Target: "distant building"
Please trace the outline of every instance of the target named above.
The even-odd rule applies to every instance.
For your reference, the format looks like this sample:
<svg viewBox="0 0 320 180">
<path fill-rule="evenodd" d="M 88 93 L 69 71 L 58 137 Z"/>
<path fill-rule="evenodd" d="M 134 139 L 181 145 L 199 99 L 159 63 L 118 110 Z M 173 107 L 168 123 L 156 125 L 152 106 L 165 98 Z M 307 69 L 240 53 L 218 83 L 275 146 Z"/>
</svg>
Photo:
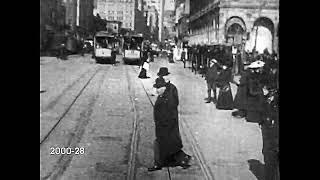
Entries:
<svg viewBox="0 0 320 180">
<path fill-rule="evenodd" d="M 160 12 L 160 0 L 144 0 L 145 3 L 147 7 L 153 7 L 153 5 L 158 13 Z"/>
<path fill-rule="evenodd" d="M 192 44 L 199 44 L 203 43 L 207 44 L 222 43 L 228 43 L 244 47 L 248 50 L 255 48 L 261 53 L 266 47 L 270 51 L 275 50 L 277 53 L 278 47 L 278 42 L 279 34 L 278 36 L 279 20 L 279 0 L 250 0 L 252 1 L 244 0 L 218 0 L 214 1 L 208 0 L 190 0 L 190 7 L 189 28 L 189 42 Z"/>
<path fill-rule="evenodd" d="M 147 27 L 148 31 L 150 34 L 152 40 L 158 40 L 159 26 L 159 14 L 155 7 L 155 6 L 149 6 L 143 11 L 145 11 L 147 15 L 146 20 L 147 18 Z"/>
<path fill-rule="evenodd" d="M 96 5 L 95 13 L 98 13 L 102 19 L 105 19 L 109 21 L 118 21 L 122 22 L 122 27 L 125 28 L 129 29 L 134 30 L 135 26 L 135 1 L 133 0 L 97 0 Z"/>
<path fill-rule="evenodd" d="M 69 27 L 70 25 L 71 30 L 75 30 L 77 26 L 86 31 L 90 31 L 93 24 L 93 12 L 94 4 L 93 0 L 63 0 L 65 1 L 66 15 L 66 23 Z"/>
<path fill-rule="evenodd" d="M 180 42 L 185 41 L 187 40 L 188 32 L 188 14 L 189 16 L 190 7 L 189 0 L 177 0 L 176 2 L 175 21 L 176 31 L 178 39 Z"/>
<path fill-rule="evenodd" d="M 93 0 L 80 0 L 79 11 L 79 22 L 78 26 L 82 27 L 84 30 L 88 31 L 92 30 L 93 22 Z"/>
<path fill-rule="evenodd" d="M 45 50 L 50 43 L 50 40 L 54 34 L 60 31 L 63 31 L 65 24 L 65 16 L 66 12 L 64 4 L 65 3 L 61 0 L 56 1 L 48 0 L 41 0 L 40 3 L 40 50 Z"/>
<path fill-rule="evenodd" d="M 107 21 L 107 31 L 109 32 L 118 34 L 119 33 L 122 26 L 122 22 L 120 21 Z"/>
<path fill-rule="evenodd" d="M 45 48 L 46 44 L 50 44 L 50 42 L 55 34 L 58 34 L 62 35 L 66 33 L 66 31 L 75 32 L 80 29 L 82 33 L 80 34 L 83 35 L 88 34 L 93 26 L 93 0 L 41 0 L 40 3 L 40 49 Z"/>
</svg>

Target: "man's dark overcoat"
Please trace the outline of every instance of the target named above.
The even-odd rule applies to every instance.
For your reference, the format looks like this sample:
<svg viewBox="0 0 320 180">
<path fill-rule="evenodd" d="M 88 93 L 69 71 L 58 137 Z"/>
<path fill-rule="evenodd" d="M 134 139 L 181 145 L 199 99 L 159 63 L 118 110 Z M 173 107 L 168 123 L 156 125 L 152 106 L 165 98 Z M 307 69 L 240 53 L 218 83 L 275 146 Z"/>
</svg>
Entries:
<svg viewBox="0 0 320 180">
<path fill-rule="evenodd" d="M 208 68 L 206 72 L 205 78 L 207 82 L 207 83 L 211 83 L 216 82 L 216 81 L 218 78 L 218 68 L 216 64 L 214 64 L 214 65 Z"/>
<path fill-rule="evenodd" d="M 156 134 L 156 140 L 159 144 L 160 158 L 161 163 L 165 164 L 168 163 L 170 156 L 171 156 L 181 150 L 183 146 L 179 130 L 178 115 L 178 108 L 179 101 L 177 88 L 170 82 L 166 84 L 166 89 L 162 96 L 158 96 L 154 106 L 154 115 Z"/>
</svg>

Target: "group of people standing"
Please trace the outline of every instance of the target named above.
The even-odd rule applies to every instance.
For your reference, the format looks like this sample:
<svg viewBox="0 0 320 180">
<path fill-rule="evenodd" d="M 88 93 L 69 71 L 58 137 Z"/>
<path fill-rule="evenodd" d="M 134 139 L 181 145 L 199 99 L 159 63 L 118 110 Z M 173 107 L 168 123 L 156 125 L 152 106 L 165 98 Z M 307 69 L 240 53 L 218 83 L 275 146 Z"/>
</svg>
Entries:
<svg viewBox="0 0 320 180">
<path fill-rule="evenodd" d="M 216 106 L 217 109 L 229 110 L 238 109 L 231 114 L 235 117 L 244 118 L 250 122 L 256 122 L 262 125 L 265 121 L 264 116 L 269 116 L 270 112 L 265 110 L 270 109 L 268 105 L 271 103 L 275 103 L 277 107 L 279 90 L 278 75 L 278 60 L 277 56 L 269 54 L 267 50 L 262 54 L 251 53 L 243 63 L 243 67 L 240 71 L 240 78 L 238 82 L 236 81 L 232 72 L 232 64 L 213 58 L 210 60 L 208 68 L 206 70 L 205 77 L 207 85 L 207 91 L 208 95 L 205 99 L 207 103 L 213 102 Z M 234 98 L 232 96 L 230 83 L 234 83 L 238 86 L 236 94 Z M 219 89 L 219 95 L 217 95 L 217 89 Z"/>
<path fill-rule="evenodd" d="M 208 96 L 209 97 L 205 98 L 207 104 L 208 103 L 212 102 L 216 104 L 216 108 L 219 109 L 229 110 L 233 109 L 233 101 L 230 84 L 232 74 L 231 69 L 231 67 L 223 64 L 217 63 L 219 62 L 215 59 L 211 59 L 210 62 L 209 66 L 206 72 L 205 78 L 207 83 L 208 92 Z M 217 88 L 219 88 L 219 95 L 217 98 Z M 211 96 L 211 92 L 213 92 L 213 97 Z"/>
<path fill-rule="evenodd" d="M 278 57 L 265 51 L 263 54 L 251 53 L 246 53 L 248 56 L 240 72 L 241 72 L 239 81 L 234 79 L 231 72 L 231 67 L 222 64 L 213 59 L 210 60 L 210 66 L 207 70 L 206 74 L 206 78 L 208 89 L 208 96 L 206 99 L 206 103 L 214 102 L 217 109 L 225 109 L 229 110 L 236 109 L 231 115 L 237 118 L 244 118 L 249 122 L 258 123 L 262 129 L 263 145 L 262 152 L 264 156 L 265 166 L 265 179 L 272 180 L 279 178 L 279 95 L 279 72 L 278 68 L 279 62 Z M 238 88 L 233 100 L 230 88 L 230 84 L 231 82 L 236 84 Z M 219 94 L 216 100 L 217 94 L 216 89 L 219 88 Z M 213 98 L 211 95 L 211 91 L 213 91 Z"/>
<path fill-rule="evenodd" d="M 266 52 L 251 58 L 244 66 L 244 70 L 241 74 L 241 78 L 236 84 L 238 87 L 236 95 L 234 101 L 234 108 L 238 110 L 232 113 L 233 117 L 245 118 L 250 122 L 256 122 L 261 125 L 266 122 L 268 122 L 269 116 L 273 116 L 274 110 L 278 115 L 279 89 L 278 66 L 278 62 L 277 56 L 272 56 Z M 273 117 L 272 124 L 278 119 Z"/>
<path fill-rule="evenodd" d="M 231 115 L 237 118 L 244 118 L 249 122 L 259 123 L 263 130 L 263 153 L 265 156 L 265 171 L 266 179 L 272 179 L 279 174 L 278 126 L 279 122 L 278 114 L 279 110 L 279 86 L 278 69 L 279 61 L 277 56 L 265 52 L 262 54 L 251 54 L 243 65 L 240 71 L 240 77 L 239 81 L 235 80 L 232 70 L 233 66 L 229 61 L 220 61 L 224 58 L 211 58 L 205 76 L 208 96 L 205 103 L 214 103 L 217 109 L 229 110 L 237 109 Z M 161 67 L 158 73 L 158 77 L 155 81 L 154 87 L 158 95 L 154 107 L 154 116 L 156 140 L 154 142 L 154 165 L 147 170 L 152 171 L 160 170 L 164 167 L 177 166 L 184 168 L 188 168 L 191 157 L 182 150 L 183 146 L 179 130 L 179 124 L 178 109 L 179 101 L 177 88 L 170 81 L 170 74 L 167 67 Z M 232 96 L 230 83 L 236 84 L 238 88 L 234 98 Z M 264 133 L 270 129 L 273 133 Z"/>
</svg>

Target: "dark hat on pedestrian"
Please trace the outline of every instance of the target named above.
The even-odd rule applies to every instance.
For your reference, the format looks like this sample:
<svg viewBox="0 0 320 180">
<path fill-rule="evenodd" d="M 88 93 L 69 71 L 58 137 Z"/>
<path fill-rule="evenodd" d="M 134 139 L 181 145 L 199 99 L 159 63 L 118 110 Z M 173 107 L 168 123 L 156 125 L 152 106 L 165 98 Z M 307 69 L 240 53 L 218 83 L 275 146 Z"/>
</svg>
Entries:
<svg viewBox="0 0 320 180">
<path fill-rule="evenodd" d="M 166 67 L 162 67 L 158 70 L 160 71 L 156 74 L 159 76 L 165 76 L 171 73 L 169 71 L 168 73 L 168 68 Z"/>
<path fill-rule="evenodd" d="M 154 83 L 153 87 L 158 89 L 159 88 L 164 87 L 166 84 L 165 80 L 162 78 L 157 78 L 155 81 L 155 85 Z"/>
</svg>

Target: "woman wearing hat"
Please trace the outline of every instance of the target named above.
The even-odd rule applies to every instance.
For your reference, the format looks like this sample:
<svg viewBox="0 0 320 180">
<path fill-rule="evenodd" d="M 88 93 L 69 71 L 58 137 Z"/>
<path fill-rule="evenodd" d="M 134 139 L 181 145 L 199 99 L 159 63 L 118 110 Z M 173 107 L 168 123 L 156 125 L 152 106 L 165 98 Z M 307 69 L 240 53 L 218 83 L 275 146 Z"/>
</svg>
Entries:
<svg viewBox="0 0 320 180">
<path fill-rule="evenodd" d="M 244 70 L 241 74 L 241 79 L 240 77 L 239 83 L 235 84 L 238 86 L 236 94 L 234 99 L 233 106 L 234 104 L 234 109 L 238 109 L 236 111 L 232 112 L 232 116 L 239 118 L 242 118 L 246 116 L 247 102 L 247 98 L 248 82 L 248 78 L 249 74 L 248 65 L 246 64 L 244 64 Z"/>
<path fill-rule="evenodd" d="M 260 61 L 256 61 L 252 63 L 247 67 L 250 69 L 250 73 L 248 79 L 248 93 L 247 100 L 247 114 L 246 118 L 248 122 L 257 122 L 260 124 L 262 120 L 262 117 L 264 109 L 264 94 L 262 81 L 262 69 L 264 65 L 264 62 Z"/>
<path fill-rule="evenodd" d="M 222 68 L 221 72 L 217 80 L 217 84 L 220 89 L 216 106 L 217 109 L 230 110 L 234 109 L 233 108 L 233 98 L 232 96 L 230 84 L 232 72 L 231 73 L 231 68 L 229 68 L 225 65 L 223 65 Z"/>
<path fill-rule="evenodd" d="M 149 59 L 145 59 L 147 60 L 144 60 L 140 68 L 140 72 L 138 77 L 142 79 L 150 78 L 148 74 L 150 73 L 148 73 L 150 65 L 149 64 Z"/>
<path fill-rule="evenodd" d="M 163 67 L 159 69 L 158 77 L 154 86 L 158 95 L 157 99 L 154 106 L 154 112 L 155 130 L 156 138 L 154 146 L 154 166 L 148 169 L 148 171 L 153 171 L 160 170 L 164 167 L 173 166 L 180 166 L 184 168 L 190 167 L 189 162 L 191 157 L 182 151 L 183 146 L 179 130 L 178 114 L 178 110 L 177 108 L 179 103 L 178 96 L 177 88 L 172 84 L 168 80 L 166 83 L 165 76 L 170 74 L 167 68 Z"/>
</svg>

